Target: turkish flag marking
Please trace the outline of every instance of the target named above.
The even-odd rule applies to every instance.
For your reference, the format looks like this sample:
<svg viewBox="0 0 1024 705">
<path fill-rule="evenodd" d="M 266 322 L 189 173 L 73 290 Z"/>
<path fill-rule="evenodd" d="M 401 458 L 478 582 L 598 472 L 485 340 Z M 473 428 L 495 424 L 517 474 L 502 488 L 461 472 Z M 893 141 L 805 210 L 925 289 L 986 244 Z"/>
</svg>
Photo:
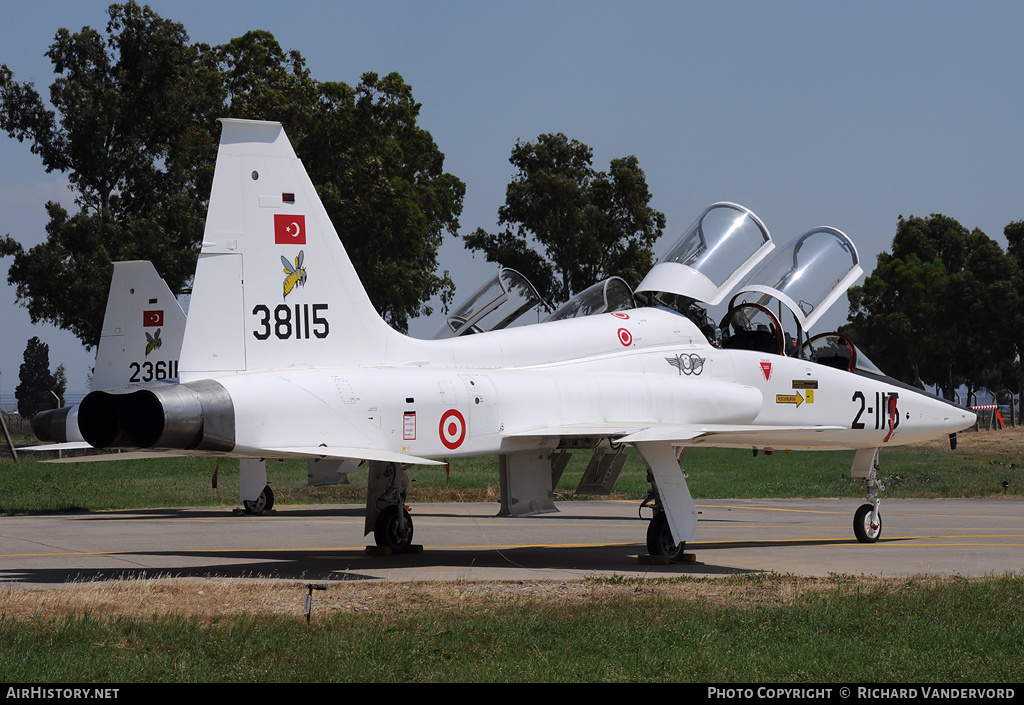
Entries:
<svg viewBox="0 0 1024 705">
<path fill-rule="evenodd" d="M 274 214 L 274 222 L 275 244 L 295 244 L 306 245 L 306 239 L 305 216 L 301 215 Z"/>
<path fill-rule="evenodd" d="M 164 310 L 150 310 L 148 311 L 144 311 L 143 318 L 143 327 L 152 327 L 163 326 L 164 322 Z"/>
</svg>

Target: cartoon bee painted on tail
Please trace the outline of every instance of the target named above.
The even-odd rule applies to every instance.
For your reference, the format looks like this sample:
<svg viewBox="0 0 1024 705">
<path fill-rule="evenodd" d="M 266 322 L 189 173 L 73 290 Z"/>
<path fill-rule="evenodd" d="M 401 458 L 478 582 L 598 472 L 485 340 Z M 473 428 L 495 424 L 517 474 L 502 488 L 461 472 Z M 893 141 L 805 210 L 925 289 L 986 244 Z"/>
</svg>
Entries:
<svg viewBox="0 0 1024 705">
<path fill-rule="evenodd" d="M 152 336 L 147 332 L 146 335 L 147 342 L 145 350 L 145 355 L 147 356 L 152 352 L 162 346 L 162 341 L 160 337 L 161 329 L 158 328 Z"/>
<path fill-rule="evenodd" d="M 303 264 L 304 252 L 300 250 L 295 260 L 294 267 L 283 255 L 281 258 L 286 276 L 283 283 L 283 290 L 285 298 L 297 285 L 304 285 L 307 278 L 307 274 Z"/>
</svg>

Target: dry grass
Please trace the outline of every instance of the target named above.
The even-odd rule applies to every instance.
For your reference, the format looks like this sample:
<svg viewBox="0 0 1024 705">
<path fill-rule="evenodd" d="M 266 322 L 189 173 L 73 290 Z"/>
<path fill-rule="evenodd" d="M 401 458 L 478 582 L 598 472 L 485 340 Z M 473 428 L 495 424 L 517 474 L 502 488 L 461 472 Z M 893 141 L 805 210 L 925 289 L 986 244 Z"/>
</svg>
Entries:
<svg viewBox="0 0 1024 705">
<path fill-rule="evenodd" d="M 863 590 L 902 591 L 910 585 L 936 585 L 968 579 L 924 576 L 887 579 L 866 576 L 817 578 L 766 574 L 735 579 L 530 581 L 484 582 L 368 582 L 346 581 L 325 583 L 326 590 L 313 592 L 313 615 L 336 611 L 384 616 L 424 609 L 495 609 L 513 603 L 569 605 L 657 595 L 678 600 L 699 600 L 718 605 L 792 604 L 802 594 L 831 590 Z M 208 622 L 235 615 L 290 616 L 304 620 L 307 582 L 252 579 L 188 579 L 158 578 L 72 584 L 44 590 L 9 588 L 0 592 L 0 615 L 7 619 L 52 618 L 83 614 L 147 618 L 178 614 Z"/>
<path fill-rule="evenodd" d="M 991 431 L 987 430 L 962 432 L 958 434 L 957 452 L 970 454 L 1016 456 L 1024 455 L 1024 425 Z M 944 437 L 920 444 L 922 446 L 949 449 L 948 439 Z"/>
</svg>

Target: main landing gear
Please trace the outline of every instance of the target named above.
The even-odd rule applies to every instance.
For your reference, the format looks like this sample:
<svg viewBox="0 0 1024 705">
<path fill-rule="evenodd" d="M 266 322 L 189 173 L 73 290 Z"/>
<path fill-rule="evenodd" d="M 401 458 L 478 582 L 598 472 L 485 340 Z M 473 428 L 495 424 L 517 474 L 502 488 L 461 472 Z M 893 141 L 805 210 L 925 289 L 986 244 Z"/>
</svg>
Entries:
<svg viewBox="0 0 1024 705">
<path fill-rule="evenodd" d="M 243 506 L 245 514 L 257 515 L 263 512 L 270 511 L 274 505 L 274 495 L 269 485 L 266 485 L 257 499 L 253 500 L 243 500 Z"/>
<path fill-rule="evenodd" d="M 373 533 L 376 546 L 395 554 L 408 552 L 412 549 L 413 533 L 413 522 L 405 502 L 411 482 L 407 466 L 372 460 L 369 465 L 366 521 L 364 529 L 365 534 Z"/>
<path fill-rule="evenodd" d="M 678 562 L 682 560 L 686 542 L 675 543 L 665 513 L 658 508 L 648 525 L 646 540 L 648 553 L 653 556 L 665 556 L 670 562 Z"/>
<path fill-rule="evenodd" d="M 663 556 L 673 562 L 683 562 L 686 543 L 695 539 L 698 514 L 686 483 L 686 475 L 681 469 L 675 452 L 670 443 L 656 442 L 638 442 L 633 445 L 643 458 L 648 468 L 647 479 L 651 487 L 650 494 L 640 506 L 649 508 L 654 512 L 648 527 L 646 539 L 649 556 Z"/>
<path fill-rule="evenodd" d="M 413 532 L 413 522 L 409 512 L 404 506 L 390 505 L 382 510 L 378 516 L 374 528 L 374 537 L 377 547 L 386 547 L 393 553 L 406 553 L 412 544 Z"/>
</svg>

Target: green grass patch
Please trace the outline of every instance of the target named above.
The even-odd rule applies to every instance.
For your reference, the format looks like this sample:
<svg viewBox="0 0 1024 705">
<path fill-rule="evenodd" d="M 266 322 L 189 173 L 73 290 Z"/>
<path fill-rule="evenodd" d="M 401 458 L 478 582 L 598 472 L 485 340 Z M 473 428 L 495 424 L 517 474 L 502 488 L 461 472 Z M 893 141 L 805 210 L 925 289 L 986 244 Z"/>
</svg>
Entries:
<svg viewBox="0 0 1024 705">
<path fill-rule="evenodd" d="M 451 601 L 360 613 L 320 610 L 310 626 L 300 618 L 248 614 L 205 620 L 177 616 L 146 618 L 100 618 L 87 614 L 41 619 L 0 617 L 0 671 L 9 682 L 358 682 L 725 682 L 1016 683 L 1024 654 L 1024 578 L 871 580 L 836 577 L 813 589 L 801 589 L 799 580 L 763 575 L 716 580 L 735 597 L 723 603 L 720 592 L 704 597 L 699 580 L 661 581 L 661 587 L 692 588 L 694 595 L 681 595 L 638 580 L 635 591 L 564 602 L 494 598 L 490 603 L 463 605 Z"/>
<path fill-rule="evenodd" d="M 0 461 L 0 514 L 88 511 L 179 506 L 237 506 L 238 460 L 205 458 L 177 458 L 72 464 L 42 463 L 39 454 L 23 454 L 19 462 Z M 753 456 L 751 451 L 690 447 L 682 455 L 682 464 L 689 474 L 688 483 L 694 498 L 856 498 L 864 495 L 863 483 L 850 477 L 853 451 L 792 452 Z M 1010 482 L 1009 495 L 1024 495 L 1024 478 L 1012 462 L 1024 467 L 1024 459 L 982 454 L 971 455 L 928 446 L 886 448 L 881 457 L 881 478 L 886 487 L 885 498 L 988 497 L 1003 494 L 1003 480 Z M 413 481 L 410 499 L 415 502 L 448 501 L 498 501 L 499 478 L 496 458 L 453 459 L 449 476 L 440 466 L 418 466 L 411 469 Z M 367 474 L 361 470 L 351 474 L 352 485 L 308 487 L 305 461 L 267 461 L 268 475 L 278 504 L 364 503 Z M 616 498 L 643 500 L 649 490 L 646 469 L 638 454 L 632 451 L 614 489 Z M 594 499 L 574 494 L 592 453 L 577 451 L 556 488 L 559 500 Z"/>
</svg>

